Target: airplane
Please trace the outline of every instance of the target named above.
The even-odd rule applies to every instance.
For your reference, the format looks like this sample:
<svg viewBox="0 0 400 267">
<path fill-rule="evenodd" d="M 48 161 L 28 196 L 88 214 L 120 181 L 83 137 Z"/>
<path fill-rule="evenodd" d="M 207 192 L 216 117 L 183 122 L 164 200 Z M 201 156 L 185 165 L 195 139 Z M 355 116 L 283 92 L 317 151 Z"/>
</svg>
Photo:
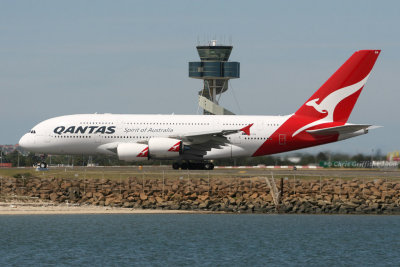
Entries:
<svg viewBox="0 0 400 267">
<path fill-rule="evenodd" d="M 101 154 L 118 156 L 120 160 L 135 162 L 154 159 L 161 160 L 174 160 L 173 169 L 201 169 L 212 170 L 214 166 L 211 160 L 226 158 L 261 156 L 290 151 L 339 141 L 368 133 L 369 130 L 378 127 L 367 124 L 352 124 L 347 121 L 379 55 L 382 50 L 361 50 L 356 52 L 293 114 L 282 116 L 201 115 L 139 115 L 117 114 L 82 114 L 62 116 L 49 119 L 39 123 L 20 139 L 19 144 L 23 149 L 33 152 L 46 154 L 87 155 Z M 46 162 L 41 162 L 40 167 L 46 167 Z"/>
</svg>

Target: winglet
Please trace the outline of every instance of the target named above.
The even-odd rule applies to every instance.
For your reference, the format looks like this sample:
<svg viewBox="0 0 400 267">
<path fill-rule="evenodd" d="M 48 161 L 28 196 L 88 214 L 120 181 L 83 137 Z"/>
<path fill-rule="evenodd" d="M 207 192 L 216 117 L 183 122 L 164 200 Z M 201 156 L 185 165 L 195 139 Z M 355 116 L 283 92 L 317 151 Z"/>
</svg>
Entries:
<svg viewBox="0 0 400 267">
<path fill-rule="evenodd" d="M 247 126 L 239 130 L 242 131 L 247 135 L 250 135 L 250 127 L 254 125 L 252 124 L 254 123 L 250 124 Z"/>
</svg>

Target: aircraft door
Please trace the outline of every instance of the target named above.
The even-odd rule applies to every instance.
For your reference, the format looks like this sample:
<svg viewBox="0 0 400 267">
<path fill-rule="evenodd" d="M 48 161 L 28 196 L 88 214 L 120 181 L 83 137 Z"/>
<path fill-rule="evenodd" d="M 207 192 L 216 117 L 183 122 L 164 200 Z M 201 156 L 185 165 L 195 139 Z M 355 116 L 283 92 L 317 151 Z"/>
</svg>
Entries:
<svg viewBox="0 0 400 267">
<path fill-rule="evenodd" d="M 279 134 L 279 145 L 286 145 L 286 134 Z"/>
</svg>

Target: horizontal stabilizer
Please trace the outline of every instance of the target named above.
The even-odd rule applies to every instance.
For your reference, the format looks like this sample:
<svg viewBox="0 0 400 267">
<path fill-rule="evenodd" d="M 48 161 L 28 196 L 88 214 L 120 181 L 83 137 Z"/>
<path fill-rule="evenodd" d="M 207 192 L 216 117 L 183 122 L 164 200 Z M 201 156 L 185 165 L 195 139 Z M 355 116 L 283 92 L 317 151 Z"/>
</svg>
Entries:
<svg viewBox="0 0 400 267">
<path fill-rule="evenodd" d="M 307 132 L 314 135 L 323 135 L 340 134 L 356 133 L 357 131 L 364 130 L 366 134 L 369 130 L 381 127 L 381 126 L 366 125 L 350 124 L 345 124 L 347 125 L 332 127 L 326 128 L 313 130 L 309 130 L 305 131 Z"/>
</svg>

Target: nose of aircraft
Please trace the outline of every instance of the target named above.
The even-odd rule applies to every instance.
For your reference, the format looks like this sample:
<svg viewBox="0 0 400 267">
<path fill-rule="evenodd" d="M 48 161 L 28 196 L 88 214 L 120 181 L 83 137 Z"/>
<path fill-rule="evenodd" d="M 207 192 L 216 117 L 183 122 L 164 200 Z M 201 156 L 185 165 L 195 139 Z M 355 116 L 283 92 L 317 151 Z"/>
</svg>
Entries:
<svg viewBox="0 0 400 267">
<path fill-rule="evenodd" d="M 25 134 L 24 137 L 23 135 L 19 141 L 19 146 L 24 149 L 28 150 L 32 145 L 31 143 L 31 139 L 29 135 L 30 134 Z"/>
</svg>

